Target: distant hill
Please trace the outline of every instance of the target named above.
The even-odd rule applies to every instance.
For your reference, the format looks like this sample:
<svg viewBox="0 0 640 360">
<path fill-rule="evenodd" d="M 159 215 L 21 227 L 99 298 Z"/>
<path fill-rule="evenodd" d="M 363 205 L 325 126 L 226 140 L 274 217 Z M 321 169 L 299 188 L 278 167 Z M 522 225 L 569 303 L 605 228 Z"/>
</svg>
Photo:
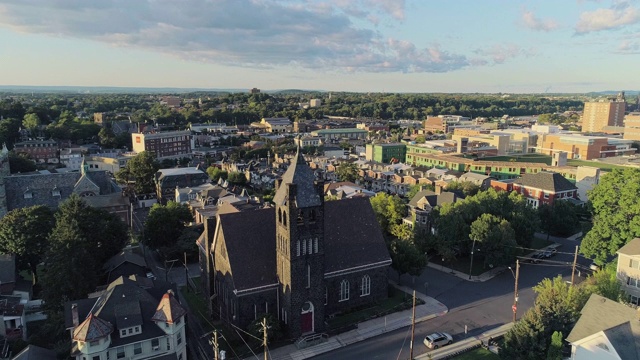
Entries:
<svg viewBox="0 0 640 360">
<path fill-rule="evenodd" d="M 587 93 L 587 95 L 602 96 L 613 96 L 617 95 L 620 91 L 608 90 L 609 91 L 605 91 L 593 92 Z M 620 90 L 625 92 L 625 96 L 636 96 L 640 95 L 640 91 L 636 90 Z"/>
<path fill-rule="evenodd" d="M 226 89 L 186 88 L 175 88 L 171 87 L 161 88 L 133 87 L 101 87 L 79 86 L 45 86 L 11 85 L 0 85 L 0 92 L 25 93 L 71 93 L 94 94 L 132 93 L 141 94 L 179 94 L 197 92 L 231 93 L 248 92 L 248 89 Z"/>
</svg>

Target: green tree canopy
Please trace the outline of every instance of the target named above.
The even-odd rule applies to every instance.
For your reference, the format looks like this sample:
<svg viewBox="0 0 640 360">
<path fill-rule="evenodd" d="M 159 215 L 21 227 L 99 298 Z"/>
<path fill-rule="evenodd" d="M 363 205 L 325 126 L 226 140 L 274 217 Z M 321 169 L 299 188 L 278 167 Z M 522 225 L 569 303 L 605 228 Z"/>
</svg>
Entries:
<svg viewBox="0 0 640 360">
<path fill-rule="evenodd" d="M 0 219 L 0 252 L 7 254 L 12 253 L 16 255 L 18 260 L 18 265 L 20 269 L 27 269 L 32 273 L 33 284 L 37 283 L 37 266 L 42 262 L 45 252 L 48 247 L 49 241 L 48 237 L 55 225 L 55 220 L 53 212 L 48 208 L 44 206 L 33 206 L 31 207 L 15 209 Z"/>
<path fill-rule="evenodd" d="M 246 184 L 247 180 L 245 174 L 241 172 L 230 172 L 228 175 L 227 179 L 230 183 L 238 185 L 242 185 Z"/>
<path fill-rule="evenodd" d="M 118 171 L 115 175 L 117 181 L 122 184 L 128 184 L 133 183 L 133 187 L 136 193 L 140 194 L 155 193 L 155 175 L 159 168 L 159 165 L 151 152 L 143 151 L 131 159 L 125 167 Z"/>
<path fill-rule="evenodd" d="M 343 161 L 338 166 L 336 169 L 336 174 L 340 181 L 350 182 L 354 182 L 358 179 L 358 175 L 359 169 L 355 163 Z"/>
<path fill-rule="evenodd" d="M 215 166 L 209 166 L 206 171 L 209 176 L 212 180 L 212 181 L 217 182 L 220 178 L 227 179 L 228 173 L 225 171 Z"/>
<path fill-rule="evenodd" d="M 37 170 L 36 164 L 33 160 L 29 159 L 27 154 L 23 153 L 19 153 L 17 154 L 13 151 L 11 151 L 8 156 L 10 169 L 11 174 L 32 172 Z"/>
<path fill-rule="evenodd" d="M 370 198 L 371 204 L 379 224 L 380 224 L 382 230 L 387 233 L 391 233 L 391 226 L 400 224 L 403 217 L 406 216 L 406 207 L 399 197 L 380 192 L 376 194 L 376 196 Z"/>
<path fill-rule="evenodd" d="M 144 236 L 143 241 L 145 245 L 152 249 L 156 249 L 166 256 L 172 252 L 176 242 L 182 234 L 187 223 L 193 221 L 193 216 L 187 206 L 176 202 L 170 201 L 167 205 L 155 204 L 151 208 L 144 225 Z"/>
<path fill-rule="evenodd" d="M 513 258 L 516 244 L 515 239 L 515 234 L 509 222 L 506 220 L 490 214 L 484 213 L 472 223 L 470 229 L 470 238 L 478 242 L 477 247 L 477 254 L 481 256 L 484 260 L 485 266 L 489 265 L 494 266 L 509 264 Z"/>
<path fill-rule="evenodd" d="M 36 131 L 41 124 L 41 123 L 40 119 L 38 115 L 34 113 L 29 113 L 25 115 L 23 119 L 22 124 L 27 130 L 29 130 L 30 134 L 34 135 L 35 129 Z"/>
<path fill-rule="evenodd" d="M 593 217 L 593 226 L 582 241 L 580 251 L 585 255 L 596 260 L 599 264 L 603 264 L 609 256 L 615 255 L 618 250 L 632 239 L 640 236 L 640 187 L 640 169 L 629 168 L 623 170 L 615 169 L 601 178 L 600 183 L 589 192 L 589 198 L 591 205 Z"/>
<path fill-rule="evenodd" d="M 538 207 L 538 212 L 541 224 L 541 229 L 551 235 L 565 237 L 575 234 L 578 230 L 580 226 L 580 220 L 578 216 L 578 210 L 575 205 L 567 201 L 561 200 L 555 200 L 553 205 L 543 204 Z"/>
</svg>

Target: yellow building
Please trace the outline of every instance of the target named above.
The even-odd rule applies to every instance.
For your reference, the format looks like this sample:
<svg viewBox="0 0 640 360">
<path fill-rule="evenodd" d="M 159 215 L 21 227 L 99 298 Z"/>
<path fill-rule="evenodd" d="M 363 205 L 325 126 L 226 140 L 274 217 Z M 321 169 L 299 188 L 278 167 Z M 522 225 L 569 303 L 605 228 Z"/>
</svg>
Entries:
<svg viewBox="0 0 640 360">
<path fill-rule="evenodd" d="M 601 132 L 608 126 L 612 126 L 619 127 L 623 126 L 623 121 L 625 113 L 626 102 L 622 98 L 614 101 L 585 102 L 584 110 L 582 120 L 582 132 L 588 133 Z"/>
<path fill-rule="evenodd" d="M 635 112 L 629 114 L 625 116 L 624 123 L 624 134 L 623 138 L 629 140 L 640 141 L 640 112 Z"/>
</svg>

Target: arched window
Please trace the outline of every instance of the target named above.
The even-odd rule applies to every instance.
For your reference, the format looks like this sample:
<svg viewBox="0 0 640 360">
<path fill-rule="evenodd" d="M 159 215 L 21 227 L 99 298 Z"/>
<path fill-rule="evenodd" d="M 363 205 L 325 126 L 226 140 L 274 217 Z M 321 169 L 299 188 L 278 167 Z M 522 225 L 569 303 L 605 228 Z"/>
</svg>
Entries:
<svg viewBox="0 0 640 360">
<path fill-rule="evenodd" d="M 308 238 L 308 252 L 309 254 L 313 254 L 313 246 L 312 241 L 314 241 L 310 238 L 309 240 Z"/>
<path fill-rule="evenodd" d="M 306 244 L 307 244 L 306 240 L 303 239 L 302 242 L 302 254 L 305 255 L 307 254 L 307 249 Z"/>
<path fill-rule="evenodd" d="M 349 299 L 349 281 L 345 279 L 341 281 L 340 286 L 340 300 L 338 301 L 345 301 Z"/>
<path fill-rule="evenodd" d="M 287 226 L 287 216 L 286 211 L 283 211 L 283 225 L 286 226 Z"/>
<path fill-rule="evenodd" d="M 307 265 L 307 284 L 306 288 L 310 288 L 311 286 L 311 272 L 310 265 Z"/>
<path fill-rule="evenodd" d="M 304 223 L 304 210 L 299 210 L 298 212 L 297 223 L 300 225 Z"/>
<path fill-rule="evenodd" d="M 313 209 L 311 211 L 310 209 L 309 217 L 309 221 L 312 222 L 312 223 L 316 221 L 316 211 L 317 210 Z"/>
<path fill-rule="evenodd" d="M 282 213 L 281 209 L 278 209 L 278 222 L 281 223 L 282 223 Z"/>
<path fill-rule="evenodd" d="M 318 239 L 316 236 L 314 239 L 314 253 L 318 253 Z"/>
<path fill-rule="evenodd" d="M 365 296 L 370 295 L 370 286 L 371 281 L 369 275 L 364 275 L 361 282 L 361 296 Z"/>
</svg>

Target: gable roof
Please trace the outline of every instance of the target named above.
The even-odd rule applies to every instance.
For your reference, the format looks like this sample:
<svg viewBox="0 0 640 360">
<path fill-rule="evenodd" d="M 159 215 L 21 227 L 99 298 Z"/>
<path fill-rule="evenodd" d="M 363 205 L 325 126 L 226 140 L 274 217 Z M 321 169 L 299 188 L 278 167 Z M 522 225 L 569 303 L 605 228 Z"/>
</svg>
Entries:
<svg viewBox="0 0 640 360">
<path fill-rule="evenodd" d="M 640 238 L 634 238 L 625 245 L 618 250 L 617 253 L 632 256 L 636 256 L 640 255 Z"/>
<path fill-rule="evenodd" d="M 325 274 L 365 265 L 391 261 L 383 236 L 368 198 L 355 197 L 342 200 L 326 202 L 324 212 Z M 276 268 L 275 207 L 258 210 L 219 215 L 220 227 L 223 237 L 234 283 L 237 290 L 243 290 L 277 283 Z"/>
<path fill-rule="evenodd" d="M 113 332 L 113 325 L 109 322 L 101 319 L 90 313 L 88 317 L 77 327 L 73 331 L 73 339 L 86 342 L 106 337 Z"/>
<path fill-rule="evenodd" d="M 640 359 L 639 355 L 640 351 L 640 322 L 636 310 L 596 294 L 592 294 L 587 302 L 581 311 L 581 316 L 566 340 L 571 343 L 575 343 L 590 336 L 602 331 L 615 348 L 621 358 L 627 360 Z"/>
<path fill-rule="evenodd" d="M 28 346 L 11 359 L 14 360 L 56 360 L 57 356 L 55 351 L 47 349 L 33 345 L 28 345 Z"/>
<path fill-rule="evenodd" d="M 514 181 L 515 184 L 519 184 L 526 187 L 530 187 L 553 192 L 560 192 L 564 191 L 577 190 L 577 187 L 568 180 L 558 173 L 546 171 L 542 171 L 537 173 L 525 173 L 521 178 Z"/>
<path fill-rule="evenodd" d="M 276 205 L 283 205 L 288 199 L 287 187 L 286 184 L 296 184 L 295 195 L 295 201 L 298 208 L 312 207 L 321 205 L 322 202 L 314 183 L 315 177 L 313 170 L 308 165 L 304 159 L 299 147 L 298 150 L 287 170 L 282 177 L 282 182 L 275 195 L 273 201 Z"/>
<path fill-rule="evenodd" d="M 410 207 L 417 207 L 419 201 L 425 198 L 431 207 L 440 206 L 446 203 L 452 203 L 456 202 L 458 197 L 455 193 L 446 191 L 439 194 L 433 191 L 429 190 L 419 191 L 410 201 L 409 204 Z"/>
<path fill-rule="evenodd" d="M 147 266 L 144 258 L 136 254 L 127 251 L 123 251 L 115 255 L 107 261 L 103 267 L 104 272 L 109 272 L 115 269 L 121 265 L 126 262 L 134 264 L 144 268 Z"/>
</svg>

